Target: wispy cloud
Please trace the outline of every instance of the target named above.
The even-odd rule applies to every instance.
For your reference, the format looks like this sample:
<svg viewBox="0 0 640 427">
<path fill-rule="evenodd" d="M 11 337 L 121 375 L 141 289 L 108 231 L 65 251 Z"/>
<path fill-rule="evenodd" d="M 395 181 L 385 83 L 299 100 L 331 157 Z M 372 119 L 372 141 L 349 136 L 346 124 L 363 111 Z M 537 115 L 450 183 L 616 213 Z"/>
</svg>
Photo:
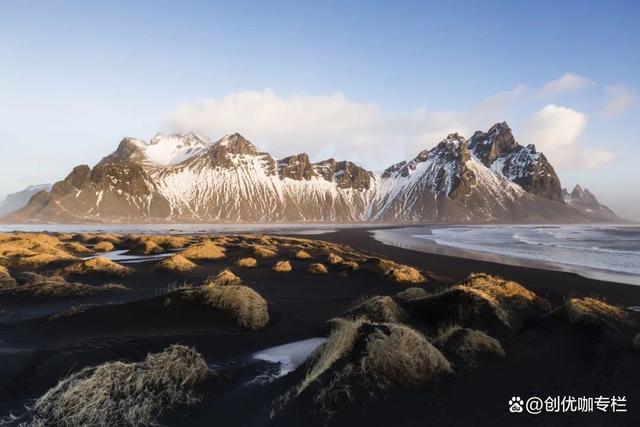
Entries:
<svg viewBox="0 0 640 427">
<path fill-rule="evenodd" d="M 605 102 L 601 110 L 602 114 L 607 117 L 614 117 L 620 115 L 631 107 L 635 101 L 635 92 L 631 87 L 624 85 L 616 85 L 612 86 L 607 86 L 604 88 Z"/>
<path fill-rule="evenodd" d="M 576 92 L 593 85 L 593 81 L 588 78 L 572 72 L 568 72 L 559 78 L 550 82 L 546 83 L 540 91 L 540 94 L 546 96 L 552 96 L 568 92 Z"/>
<path fill-rule="evenodd" d="M 525 139 L 534 143 L 539 150 L 543 151 L 553 164 L 558 167 L 580 168 L 595 169 L 614 160 L 615 156 L 612 152 L 606 150 L 582 148 L 579 142 L 587 126 L 588 118 L 587 114 L 567 107 L 550 104 L 532 114 L 523 127 L 523 134 Z"/>
<path fill-rule="evenodd" d="M 236 92 L 219 99 L 210 99 L 180 106 L 167 120 L 167 127 L 175 131 L 194 131 L 215 137 L 234 132 L 240 132 L 277 157 L 303 152 L 307 153 L 315 160 L 331 157 L 355 159 L 367 167 L 379 170 L 396 161 L 413 157 L 421 150 L 432 147 L 449 133 L 458 132 L 468 137 L 475 130 L 488 128 L 495 122 L 505 120 L 512 105 L 528 93 L 526 86 L 520 85 L 510 90 L 498 92 L 467 111 L 436 111 L 422 108 L 406 112 L 384 112 L 377 105 L 350 100 L 342 93 L 282 97 L 270 90 Z M 529 116 L 515 136 L 525 144 L 534 143 L 547 154 L 554 164 L 563 167 L 596 168 L 613 160 L 613 154 L 605 150 L 587 150 L 580 145 L 580 138 L 587 127 L 588 115 L 570 108 L 550 104 Z"/>
</svg>

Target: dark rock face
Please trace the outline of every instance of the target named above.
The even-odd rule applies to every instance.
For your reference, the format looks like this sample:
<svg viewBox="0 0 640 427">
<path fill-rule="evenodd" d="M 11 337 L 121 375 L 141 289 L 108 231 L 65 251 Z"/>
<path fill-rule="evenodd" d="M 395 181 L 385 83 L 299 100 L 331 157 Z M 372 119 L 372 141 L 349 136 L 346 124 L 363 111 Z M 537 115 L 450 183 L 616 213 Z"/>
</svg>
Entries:
<svg viewBox="0 0 640 427">
<path fill-rule="evenodd" d="M 278 161 L 277 164 L 279 176 L 283 179 L 288 178 L 298 180 L 310 180 L 316 173 L 310 162 L 307 154 L 303 153 L 296 155 L 287 157 Z"/>
<path fill-rule="evenodd" d="M 487 132 L 476 131 L 469 141 L 469 147 L 476 157 L 481 160 L 483 164 L 494 171 L 503 175 L 530 193 L 553 200 L 562 201 L 562 194 L 560 181 L 554 169 L 543 154 L 537 152 L 534 145 L 522 146 L 515 141 L 511 130 L 507 124 L 504 122 L 493 125 Z"/>
<path fill-rule="evenodd" d="M 579 222 L 618 218 L 585 190 L 577 189 L 563 199 L 558 177 L 546 158 L 531 145 L 524 147 L 517 143 L 506 123 L 498 123 L 485 132 L 478 132 L 468 141 L 458 133 L 451 134 L 432 149 L 424 150 L 410 160 L 396 163 L 379 176 L 349 161 L 324 160 L 313 164 L 305 153 L 276 160 L 269 154 L 261 151 L 239 134 L 228 135 L 213 144 L 194 135 L 157 135 L 150 144 L 130 138 L 123 139 L 115 152 L 105 157 L 93 169 L 85 165 L 78 166 L 62 181 L 55 184 L 50 193 L 43 192 L 35 195 L 26 206 L 6 218 L 11 221 L 42 221 L 65 222 L 101 221 L 117 222 L 172 221 L 179 222 L 204 221 L 395 221 L 447 223 L 454 222 Z"/>
</svg>

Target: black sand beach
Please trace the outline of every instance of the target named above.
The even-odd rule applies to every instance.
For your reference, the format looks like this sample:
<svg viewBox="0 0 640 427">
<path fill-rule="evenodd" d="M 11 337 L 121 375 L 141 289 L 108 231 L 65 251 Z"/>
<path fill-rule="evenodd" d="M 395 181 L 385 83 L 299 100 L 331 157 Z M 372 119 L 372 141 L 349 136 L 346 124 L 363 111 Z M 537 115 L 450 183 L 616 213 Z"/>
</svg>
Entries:
<svg viewBox="0 0 640 427">
<path fill-rule="evenodd" d="M 340 264 L 327 264 L 328 274 L 310 274 L 309 264 L 326 259 L 326 249 L 309 249 L 313 259 L 299 259 L 280 241 L 275 258 L 258 258 L 258 268 L 238 268 L 233 262 L 250 254 L 248 248 L 230 244 L 223 259 L 198 262 L 198 268 L 187 272 L 162 272 L 155 267 L 156 260 L 128 265 L 134 273 L 116 280 L 130 289 L 86 297 L 33 297 L 0 291 L 0 412 L 19 416 L 27 405 L 69 374 L 88 366 L 115 360 L 138 361 L 175 343 L 193 346 L 219 374 L 196 387 L 203 400 L 194 406 L 172 408 L 159 419 L 165 425 L 301 425 L 393 425 L 397 426 L 448 425 L 636 425 L 640 423 L 639 369 L 640 352 L 631 348 L 631 341 L 639 326 L 606 322 L 592 327 L 569 323 L 564 307 L 568 298 L 597 296 L 624 307 L 640 305 L 640 287 L 597 281 L 570 274 L 423 253 L 385 245 L 374 240 L 366 229 L 348 229 L 306 237 L 355 248 L 354 259 L 378 256 L 422 270 L 429 280 L 420 286 L 431 294 L 451 287 L 477 271 L 513 280 L 551 303 L 552 310 L 542 315 L 523 317 L 513 329 L 496 331 L 507 356 L 488 360 L 475 369 L 460 369 L 423 387 L 390 388 L 380 394 L 335 407 L 330 417 L 318 413 L 311 397 L 302 395 L 270 417 L 274 401 L 304 377 L 310 361 L 287 375 L 258 386 L 242 385 L 269 368 L 251 360 L 250 354 L 275 346 L 330 334 L 329 320 L 341 316 L 366 296 L 390 296 L 415 285 L 396 283 L 364 261 L 356 272 Z M 269 323 L 261 330 L 250 330 L 240 326 L 221 311 L 213 311 L 201 305 L 180 302 L 180 287 L 186 283 L 198 285 L 229 266 L 247 286 L 259 293 L 268 303 Z M 508 401 L 515 395 L 523 398 L 625 396 L 627 413 L 539 414 L 509 413 Z M 88 285 L 101 285 L 114 280 L 101 274 L 89 274 L 72 278 Z M 289 260 L 292 270 L 282 274 L 271 270 L 276 260 Z M 428 325 L 412 320 L 411 326 L 427 334 L 433 332 Z M 37 271 L 63 268 L 70 263 L 62 261 Z M 72 305 L 94 303 L 68 313 Z M 408 311 L 416 310 L 416 302 L 401 306 Z M 355 396 L 363 384 L 353 384 Z M 13 276 L 20 277 L 20 269 L 12 269 Z M 5 420 L 9 425 L 21 422 Z"/>
</svg>

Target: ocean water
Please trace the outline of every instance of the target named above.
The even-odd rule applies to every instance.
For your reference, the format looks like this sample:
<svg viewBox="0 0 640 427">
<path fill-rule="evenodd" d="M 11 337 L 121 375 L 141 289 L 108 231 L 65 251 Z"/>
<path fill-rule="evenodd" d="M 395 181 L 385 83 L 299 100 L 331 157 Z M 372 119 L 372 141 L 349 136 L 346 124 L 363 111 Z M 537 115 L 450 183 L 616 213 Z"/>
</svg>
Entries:
<svg viewBox="0 0 640 427">
<path fill-rule="evenodd" d="M 622 225 L 556 225 L 522 226 L 501 225 L 493 226 L 416 227 L 374 231 L 375 238 L 384 243 L 423 251 L 476 258 L 519 265 L 533 265 L 564 271 L 569 271 L 593 278 L 640 285 L 640 226 Z"/>
</svg>

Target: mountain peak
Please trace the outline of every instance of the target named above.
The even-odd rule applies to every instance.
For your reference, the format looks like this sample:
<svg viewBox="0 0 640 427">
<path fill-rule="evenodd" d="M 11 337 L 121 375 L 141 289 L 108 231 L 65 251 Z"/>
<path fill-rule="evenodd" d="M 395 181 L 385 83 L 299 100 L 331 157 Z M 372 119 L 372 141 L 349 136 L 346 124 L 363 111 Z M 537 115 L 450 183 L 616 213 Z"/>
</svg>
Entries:
<svg viewBox="0 0 640 427">
<path fill-rule="evenodd" d="M 215 147 L 224 147 L 226 151 L 231 152 L 237 154 L 259 154 L 258 148 L 245 138 L 239 133 L 235 133 L 226 135 L 222 138 L 216 142 Z"/>
</svg>

